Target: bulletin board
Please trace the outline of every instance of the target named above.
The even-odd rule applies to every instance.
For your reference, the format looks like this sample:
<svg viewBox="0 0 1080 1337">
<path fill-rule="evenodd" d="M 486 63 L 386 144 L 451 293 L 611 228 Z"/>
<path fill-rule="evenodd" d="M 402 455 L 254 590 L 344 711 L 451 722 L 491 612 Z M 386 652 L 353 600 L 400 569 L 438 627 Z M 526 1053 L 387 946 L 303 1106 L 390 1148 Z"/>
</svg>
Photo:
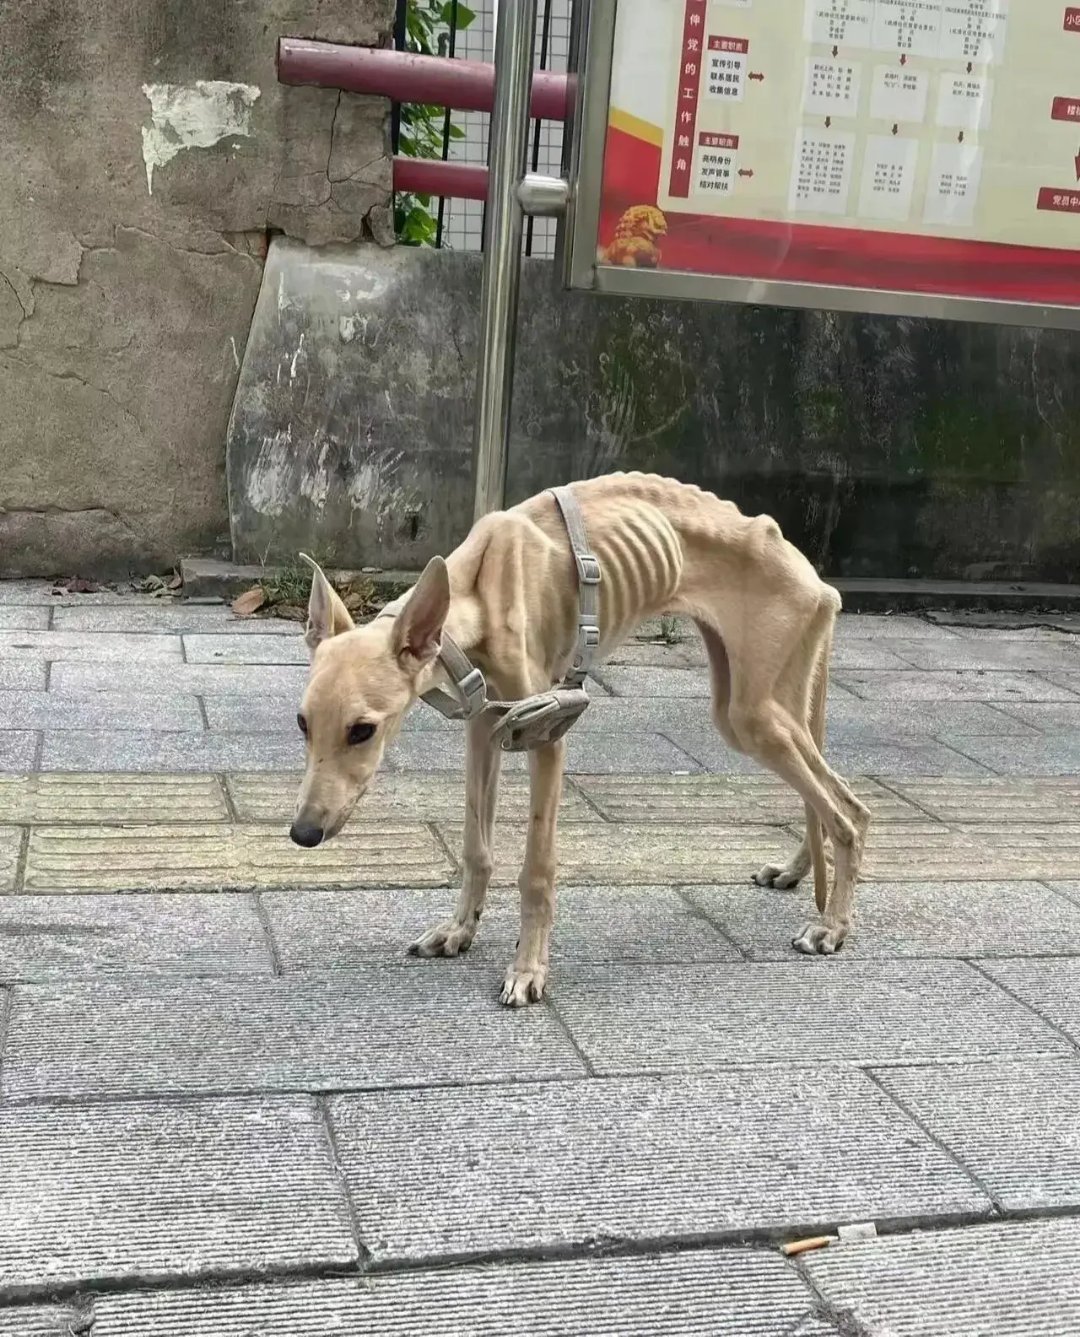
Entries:
<svg viewBox="0 0 1080 1337">
<path fill-rule="evenodd" d="M 1052 0 L 577 0 L 573 64 L 577 83 L 569 153 L 572 203 L 561 237 L 567 286 L 614 293 L 764 303 L 1080 328 L 1080 8 Z"/>
</svg>

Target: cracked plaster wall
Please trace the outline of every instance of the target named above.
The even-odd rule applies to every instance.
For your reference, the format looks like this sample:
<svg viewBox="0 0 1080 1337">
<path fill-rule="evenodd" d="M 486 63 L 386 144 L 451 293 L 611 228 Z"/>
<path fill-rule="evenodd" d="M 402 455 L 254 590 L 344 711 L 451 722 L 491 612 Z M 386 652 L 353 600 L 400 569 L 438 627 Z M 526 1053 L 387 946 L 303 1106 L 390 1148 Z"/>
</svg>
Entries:
<svg viewBox="0 0 1080 1337">
<path fill-rule="evenodd" d="M 379 46 L 389 38 L 393 0 L 51 0 L 5 0 L 0 27 L 0 563 L 0 576 L 110 573 L 169 563 L 184 553 L 227 551 L 228 527 L 224 464 L 226 428 L 261 278 L 268 230 L 310 243 L 392 241 L 386 102 L 320 90 L 277 85 L 273 58 L 280 34 Z M 149 186 L 142 131 L 153 126 L 149 84 L 194 88 L 202 80 L 255 87 L 244 132 L 169 155 L 174 128 L 165 125 L 166 150 Z"/>
</svg>

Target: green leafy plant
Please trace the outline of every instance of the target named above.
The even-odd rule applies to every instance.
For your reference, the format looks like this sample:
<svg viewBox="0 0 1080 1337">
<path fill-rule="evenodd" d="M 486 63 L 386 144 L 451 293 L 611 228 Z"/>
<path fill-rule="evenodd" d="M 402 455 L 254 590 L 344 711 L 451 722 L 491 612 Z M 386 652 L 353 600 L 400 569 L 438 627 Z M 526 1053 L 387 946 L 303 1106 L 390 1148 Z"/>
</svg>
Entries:
<svg viewBox="0 0 1080 1337">
<path fill-rule="evenodd" d="M 476 13 L 456 0 L 407 0 L 405 49 L 416 54 L 442 56 L 449 54 L 451 32 L 459 33 L 474 21 Z M 464 137 L 464 130 L 450 121 L 448 111 L 433 104 L 401 104 L 398 152 L 402 155 L 425 159 L 440 159 L 443 154 L 444 137 L 455 141 Z M 431 195 L 400 193 L 395 196 L 395 231 L 399 242 L 410 245 L 434 245 L 437 235 L 437 219 Z"/>
</svg>

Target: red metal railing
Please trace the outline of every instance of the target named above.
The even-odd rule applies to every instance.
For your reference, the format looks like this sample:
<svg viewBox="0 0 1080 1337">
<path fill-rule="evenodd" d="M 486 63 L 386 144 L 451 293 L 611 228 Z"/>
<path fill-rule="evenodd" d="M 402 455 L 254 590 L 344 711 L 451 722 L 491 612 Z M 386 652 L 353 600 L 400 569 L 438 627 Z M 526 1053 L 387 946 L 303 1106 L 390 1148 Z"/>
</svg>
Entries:
<svg viewBox="0 0 1080 1337">
<path fill-rule="evenodd" d="M 487 166 L 439 160 L 419 159 L 396 154 L 392 160 L 393 176 L 393 189 L 398 192 L 486 201 L 488 189 L 488 170 Z"/>
<path fill-rule="evenodd" d="M 324 87 L 388 98 L 396 102 L 420 102 L 457 110 L 492 111 L 495 76 L 493 63 L 419 55 L 397 50 L 359 47 L 294 38 L 281 38 L 277 46 L 278 81 L 287 85 Z M 393 158 L 393 187 L 395 191 L 485 201 L 488 188 L 488 171 L 485 166 L 436 160 L 419 159 L 398 155 Z M 530 115 L 535 118 L 564 121 L 568 114 L 570 93 L 568 75 L 539 70 L 533 76 Z"/>
<path fill-rule="evenodd" d="M 290 85 L 312 85 L 359 93 L 384 96 L 398 102 L 420 102 L 461 110 L 492 111 L 495 75 L 493 63 L 428 56 L 387 49 L 357 47 L 293 38 L 281 38 L 278 43 L 277 64 L 279 82 Z M 563 121 L 568 116 L 568 76 L 539 70 L 533 76 L 530 110 L 531 117 Z"/>
</svg>

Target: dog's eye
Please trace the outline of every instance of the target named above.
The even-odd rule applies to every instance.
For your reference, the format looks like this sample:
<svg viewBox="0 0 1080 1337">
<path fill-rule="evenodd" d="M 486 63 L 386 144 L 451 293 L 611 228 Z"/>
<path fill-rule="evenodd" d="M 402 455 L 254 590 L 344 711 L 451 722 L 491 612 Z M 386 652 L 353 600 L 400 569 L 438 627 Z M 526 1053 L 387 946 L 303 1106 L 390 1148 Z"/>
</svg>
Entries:
<svg viewBox="0 0 1080 1337">
<path fill-rule="evenodd" d="M 349 728 L 347 740 L 350 745 L 363 744 L 371 739 L 375 732 L 376 725 L 368 723 L 356 723 Z"/>
<path fill-rule="evenodd" d="M 307 735 L 307 722 L 305 718 L 301 713 L 296 716 L 298 726 L 302 734 Z"/>
</svg>

